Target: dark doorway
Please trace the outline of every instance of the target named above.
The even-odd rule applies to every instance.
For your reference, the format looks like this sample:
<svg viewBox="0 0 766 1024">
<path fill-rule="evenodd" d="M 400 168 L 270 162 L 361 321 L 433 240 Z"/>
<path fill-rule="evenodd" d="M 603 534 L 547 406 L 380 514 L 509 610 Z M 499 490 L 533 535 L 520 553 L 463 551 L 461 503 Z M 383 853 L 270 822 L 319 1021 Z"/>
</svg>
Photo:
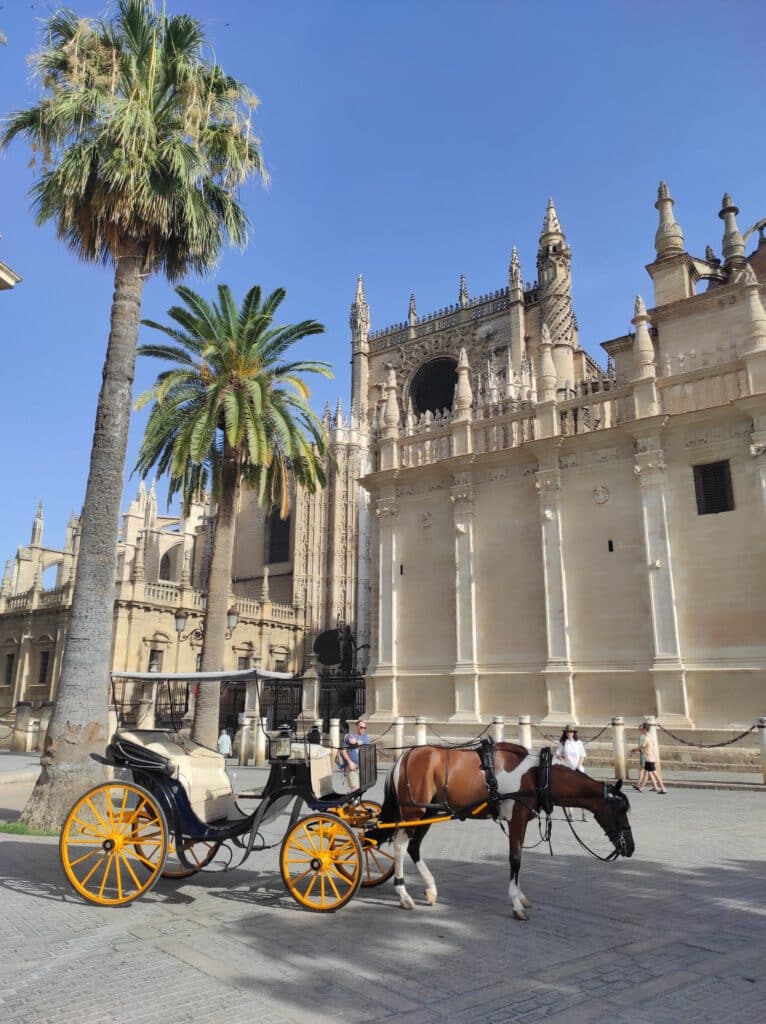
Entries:
<svg viewBox="0 0 766 1024">
<path fill-rule="evenodd" d="M 457 375 L 456 370 L 457 364 L 454 359 L 447 357 L 440 357 L 424 365 L 416 374 L 411 387 L 411 397 L 415 411 L 419 416 L 427 411 L 434 413 L 446 408 L 452 410 Z"/>
</svg>

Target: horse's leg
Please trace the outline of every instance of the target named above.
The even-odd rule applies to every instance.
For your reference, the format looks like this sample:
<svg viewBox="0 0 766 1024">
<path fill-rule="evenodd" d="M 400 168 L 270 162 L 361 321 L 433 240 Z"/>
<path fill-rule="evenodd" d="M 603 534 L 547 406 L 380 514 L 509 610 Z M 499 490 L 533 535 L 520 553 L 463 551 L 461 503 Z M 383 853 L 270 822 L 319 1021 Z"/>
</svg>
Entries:
<svg viewBox="0 0 766 1024">
<path fill-rule="evenodd" d="M 425 887 L 424 892 L 426 900 L 430 905 L 436 904 L 438 895 L 435 880 L 420 854 L 420 846 L 430 826 L 426 825 L 414 830 L 414 835 L 408 845 L 408 852 L 417 867 Z"/>
<path fill-rule="evenodd" d="M 393 839 L 395 865 L 394 876 L 394 885 L 399 901 L 400 907 L 404 909 L 415 909 L 415 903 L 406 890 L 404 876 L 404 858 L 408 842 L 406 830 L 398 829 Z"/>
<path fill-rule="evenodd" d="M 512 908 L 514 917 L 518 920 L 529 920 L 524 909 L 530 907 L 531 903 L 520 889 L 518 883 L 521 861 L 521 856 L 528 818 L 528 810 L 520 804 L 515 804 L 509 826 L 509 855 L 510 869 L 509 898 Z"/>
</svg>

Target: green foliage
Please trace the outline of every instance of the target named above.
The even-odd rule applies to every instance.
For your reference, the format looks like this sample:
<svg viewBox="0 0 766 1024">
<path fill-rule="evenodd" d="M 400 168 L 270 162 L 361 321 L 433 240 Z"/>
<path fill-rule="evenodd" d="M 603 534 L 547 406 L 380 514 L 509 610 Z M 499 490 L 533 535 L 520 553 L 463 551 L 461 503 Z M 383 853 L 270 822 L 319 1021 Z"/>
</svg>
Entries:
<svg viewBox="0 0 766 1024">
<path fill-rule="evenodd" d="M 6 822 L 0 821 L 0 833 L 16 835 L 43 836 L 60 836 L 60 830 L 54 830 L 36 829 L 31 827 L 19 820 L 20 821 Z"/>
<path fill-rule="evenodd" d="M 311 320 L 288 326 L 274 326 L 273 316 L 286 294 L 281 288 L 264 298 L 259 287 L 252 287 L 238 310 L 229 286 L 218 285 L 218 301 L 211 304 L 186 286 L 175 289 L 184 305 L 172 307 L 167 313 L 177 327 L 146 320 L 142 323 L 165 334 L 172 343 L 139 345 L 138 353 L 176 364 L 159 375 L 152 388 L 137 398 L 136 409 L 154 401 L 135 469 L 145 478 L 153 468 L 169 476 L 169 498 L 180 491 L 185 512 L 209 485 L 214 499 L 219 502 L 224 479 L 223 462 L 235 463 L 239 478 L 246 487 L 257 490 L 260 505 L 278 505 L 284 518 L 289 510 L 289 472 L 293 474 L 297 484 L 313 492 L 326 483 L 322 460 L 329 448 L 323 425 L 308 404 L 309 391 L 302 375 L 310 372 L 332 377 L 327 363 L 289 359 L 288 350 L 299 339 L 325 331 L 323 325 Z"/>
<path fill-rule="evenodd" d="M 208 270 L 217 260 L 225 237 L 244 246 L 249 222 L 237 200 L 239 187 L 253 172 L 266 179 L 258 139 L 252 135 L 252 116 L 258 101 L 242 83 L 228 76 L 203 54 L 205 40 L 199 22 L 185 14 L 172 17 L 157 11 L 152 0 L 117 0 L 113 20 L 84 20 L 70 10 L 59 10 L 45 23 L 45 47 L 31 60 L 44 94 L 38 105 L 9 115 L 0 133 L 0 149 L 18 135 L 26 137 L 43 166 L 31 193 L 39 224 L 53 220 L 59 237 L 82 259 L 105 263 L 117 258 L 126 242 L 140 245 L 147 272 L 162 270 L 172 279 Z"/>
</svg>

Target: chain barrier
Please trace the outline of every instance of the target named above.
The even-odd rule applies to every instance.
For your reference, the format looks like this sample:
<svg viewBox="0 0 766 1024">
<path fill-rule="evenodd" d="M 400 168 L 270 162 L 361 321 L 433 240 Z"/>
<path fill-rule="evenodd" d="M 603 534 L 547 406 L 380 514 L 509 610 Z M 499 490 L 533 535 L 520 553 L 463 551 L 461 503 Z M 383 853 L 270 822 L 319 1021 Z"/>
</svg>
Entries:
<svg viewBox="0 0 766 1024">
<path fill-rule="evenodd" d="M 13 728 L 8 726 L 1 726 L 0 728 L 7 729 L 7 732 L 4 734 L 0 734 L 0 739 L 6 739 L 11 736 L 12 736 L 13 732 Z"/>
<path fill-rule="evenodd" d="M 708 744 L 696 743 L 686 740 L 660 725 L 660 723 L 656 723 L 656 727 L 661 731 L 682 745 L 704 749 L 713 749 L 725 747 L 738 742 L 758 728 L 757 722 L 749 728 L 738 735 L 728 740 L 717 743 Z"/>
<path fill-rule="evenodd" d="M 611 723 L 608 723 L 592 736 L 588 738 L 583 738 L 578 731 L 578 735 L 583 743 L 592 743 L 605 733 L 611 726 Z M 555 736 L 550 736 L 544 733 L 536 726 L 530 723 L 532 729 L 549 742 L 554 743 L 559 743 L 559 738 Z"/>
<path fill-rule="evenodd" d="M 474 738 L 460 742 L 452 742 L 443 737 L 430 726 L 426 726 L 427 731 L 438 738 L 443 747 L 459 749 L 468 747 L 478 741 L 489 732 L 491 728 L 491 723 Z"/>
<path fill-rule="evenodd" d="M 550 736 L 546 734 L 534 724 L 530 723 L 532 729 L 546 740 L 551 743 L 558 743 L 559 741 L 558 737 L 554 736 Z"/>
</svg>

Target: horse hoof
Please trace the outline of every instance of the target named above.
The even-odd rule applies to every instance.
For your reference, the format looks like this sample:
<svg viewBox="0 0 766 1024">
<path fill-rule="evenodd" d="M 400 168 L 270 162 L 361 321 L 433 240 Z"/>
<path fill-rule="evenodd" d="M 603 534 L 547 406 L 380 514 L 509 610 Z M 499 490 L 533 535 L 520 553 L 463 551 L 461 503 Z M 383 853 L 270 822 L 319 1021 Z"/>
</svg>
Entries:
<svg viewBox="0 0 766 1024">
<path fill-rule="evenodd" d="M 400 899 L 400 903 L 399 905 L 401 909 L 405 909 L 410 910 L 415 909 L 415 904 L 413 900 L 409 897 Z"/>
<path fill-rule="evenodd" d="M 528 921 L 529 919 L 527 915 L 525 914 L 523 910 L 519 910 L 513 909 L 513 915 L 516 920 L 523 921 Z"/>
<path fill-rule="evenodd" d="M 529 908 L 533 907 L 531 902 L 528 898 L 525 897 L 521 899 L 521 903 L 524 908 Z"/>
<path fill-rule="evenodd" d="M 438 895 L 436 890 L 425 890 L 424 894 L 426 901 L 429 905 L 434 905 L 437 901 Z"/>
</svg>

